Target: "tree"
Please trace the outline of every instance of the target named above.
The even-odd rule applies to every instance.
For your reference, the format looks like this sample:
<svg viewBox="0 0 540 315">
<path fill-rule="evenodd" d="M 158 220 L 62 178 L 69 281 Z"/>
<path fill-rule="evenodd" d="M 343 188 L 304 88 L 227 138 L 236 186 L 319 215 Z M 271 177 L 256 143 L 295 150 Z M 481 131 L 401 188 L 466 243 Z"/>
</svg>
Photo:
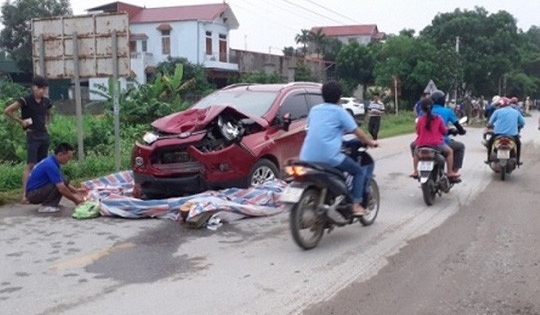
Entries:
<svg viewBox="0 0 540 315">
<path fill-rule="evenodd" d="M 306 55 L 307 51 L 307 46 L 308 44 L 311 40 L 311 33 L 310 31 L 306 29 L 302 29 L 300 34 L 297 34 L 295 38 L 296 43 L 298 44 L 302 44 L 303 46 L 302 51 L 303 49 L 303 54 Z"/>
<path fill-rule="evenodd" d="M 457 9 L 450 13 L 438 14 L 433 20 L 432 24 L 420 32 L 421 37 L 433 41 L 437 48 L 444 45 L 455 48 L 456 40 L 459 44 L 459 56 L 463 65 L 465 89 L 470 91 L 474 94 L 480 94 L 487 95 L 501 92 L 501 88 L 504 77 L 519 65 L 519 49 L 521 40 L 518 31 L 515 18 L 506 11 L 502 11 L 489 15 L 487 11 L 480 7 L 476 7 L 473 11 Z"/>
<path fill-rule="evenodd" d="M 192 64 L 185 58 L 176 58 L 168 57 L 167 61 L 160 62 L 156 67 L 155 73 L 168 74 L 175 73 L 178 64 L 182 65 L 183 72 L 181 76 L 177 76 L 181 79 L 181 84 L 191 81 L 191 88 L 178 91 L 180 97 L 187 102 L 195 102 L 215 89 L 215 88 L 207 79 L 204 67 L 201 65 Z"/>
<path fill-rule="evenodd" d="M 397 36 L 389 36 L 386 43 L 371 46 L 376 63 L 374 69 L 375 83 L 377 86 L 390 87 L 394 76 L 398 76 L 401 81 L 401 98 L 407 100 L 407 104 L 412 106 L 424 89 L 429 80 L 433 80 L 440 89 L 446 92 L 454 90 L 455 86 L 456 78 L 461 82 L 461 74 L 458 56 L 455 52 L 452 47 L 444 46 L 437 48 L 432 42 L 419 38 L 410 37 L 407 33 Z"/>
<path fill-rule="evenodd" d="M 327 61 L 335 61 L 337 56 L 343 45 L 343 43 L 337 39 L 336 38 L 332 38 L 326 37 L 324 40 L 323 48 L 322 52 L 323 56 L 323 59 Z"/>
<path fill-rule="evenodd" d="M 354 89 L 358 84 L 362 84 L 366 88 L 369 84 L 373 82 L 373 70 L 375 61 L 369 48 L 356 42 L 353 42 L 342 47 L 336 58 L 337 65 L 336 70 L 340 78 L 344 81 L 344 85 L 349 89 Z"/>
<path fill-rule="evenodd" d="M 315 47 L 314 46 L 315 51 L 317 54 L 317 58 L 319 58 L 321 53 L 324 51 L 324 46 L 326 42 L 325 41 L 326 37 L 322 30 L 322 28 L 316 28 L 318 29 L 314 32 L 310 31 L 309 37 L 311 42 L 313 43 Z"/>
<path fill-rule="evenodd" d="M 294 80 L 297 81 L 315 81 L 315 79 L 311 71 L 308 67 L 303 61 L 299 60 L 296 65 L 296 68 Z"/>
<path fill-rule="evenodd" d="M 15 0 L 13 3 L 8 0 L 1 6 L 1 21 L 4 27 L 0 32 L 0 48 L 9 52 L 21 71 L 25 73 L 33 73 L 32 60 L 31 20 L 35 18 L 41 18 L 70 15 L 72 12 L 69 0 Z"/>
<path fill-rule="evenodd" d="M 293 57 L 295 54 L 295 48 L 291 46 L 287 47 L 284 47 L 282 51 L 285 57 L 286 56 Z"/>
</svg>

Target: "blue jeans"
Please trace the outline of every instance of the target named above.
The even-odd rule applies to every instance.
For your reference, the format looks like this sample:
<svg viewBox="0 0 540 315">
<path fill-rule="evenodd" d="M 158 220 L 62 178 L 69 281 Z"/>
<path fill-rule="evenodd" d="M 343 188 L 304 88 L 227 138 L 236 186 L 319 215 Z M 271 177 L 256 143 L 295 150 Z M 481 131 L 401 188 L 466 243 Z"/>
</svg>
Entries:
<svg viewBox="0 0 540 315">
<path fill-rule="evenodd" d="M 347 156 L 343 162 L 335 168 L 353 175 L 353 180 L 351 194 L 353 198 L 353 202 L 358 203 L 362 203 L 363 199 L 364 191 L 368 169 L 365 168 L 351 158 Z"/>
</svg>

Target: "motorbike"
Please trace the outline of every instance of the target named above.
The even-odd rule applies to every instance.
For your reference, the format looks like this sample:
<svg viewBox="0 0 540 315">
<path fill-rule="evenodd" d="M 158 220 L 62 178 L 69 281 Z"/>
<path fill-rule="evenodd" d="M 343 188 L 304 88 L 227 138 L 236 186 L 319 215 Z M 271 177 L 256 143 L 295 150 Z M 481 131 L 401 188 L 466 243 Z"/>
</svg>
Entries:
<svg viewBox="0 0 540 315">
<path fill-rule="evenodd" d="M 518 167 L 517 162 L 517 145 L 515 141 L 512 137 L 502 135 L 498 135 L 493 141 L 489 157 L 488 164 L 495 173 L 499 173 L 502 181 L 506 180 L 506 175 L 510 174 Z M 489 151 L 487 140 L 494 134 L 489 129 L 485 134 L 485 146 Z"/>
<path fill-rule="evenodd" d="M 461 182 L 461 178 L 449 178 L 444 171 L 446 162 L 445 158 L 441 152 L 435 148 L 428 146 L 421 146 L 416 148 L 414 152 L 419 158 L 418 167 L 418 176 L 416 179 L 420 182 L 422 191 L 423 199 L 426 205 L 431 206 L 434 202 L 437 195 L 442 196 L 442 193 L 448 193 L 454 185 Z M 456 136 L 459 132 L 454 128 L 449 128 L 448 134 Z M 463 116 L 459 121 L 461 125 L 467 121 L 467 117 Z"/>
<path fill-rule="evenodd" d="M 369 212 L 365 215 L 358 217 L 352 214 L 353 199 L 350 193 L 352 185 L 353 176 L 326 164 L 301 161 L 295 161 L 285 168 L 289 184 L 280 197 L 280 202 L 291 205 L 290 216 L 290 227 L 294 241 L 302 248 L 307 250 L 316 247 L 326 230 L 330 233 L 336 226 L 341 227 L 359 222 L 363 227 L 373 224 L 378 215 L 380 203 L 379 187 L 373 175 L 374 161 L 362 142 L 353 135 L 344 137 L 342 152 L 360 163 L 367 173 L 362 206 Z"/>
</svg>

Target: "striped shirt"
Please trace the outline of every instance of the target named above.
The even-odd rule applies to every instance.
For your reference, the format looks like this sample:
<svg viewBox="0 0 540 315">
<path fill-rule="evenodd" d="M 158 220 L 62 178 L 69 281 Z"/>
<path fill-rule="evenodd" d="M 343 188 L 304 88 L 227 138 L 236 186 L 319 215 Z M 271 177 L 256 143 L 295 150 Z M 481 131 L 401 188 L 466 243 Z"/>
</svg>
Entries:
<svg viewBox="0 0 540 315">
<path fill-rule="evenodd" d="M 368 115 L 371 116 L 379 116 L 383 114 L 385 110 L 385 107 L 383 103 L 377 100 L 378 101 L 373 101 L 369 104 L 368 109 Z"/>
</svg>

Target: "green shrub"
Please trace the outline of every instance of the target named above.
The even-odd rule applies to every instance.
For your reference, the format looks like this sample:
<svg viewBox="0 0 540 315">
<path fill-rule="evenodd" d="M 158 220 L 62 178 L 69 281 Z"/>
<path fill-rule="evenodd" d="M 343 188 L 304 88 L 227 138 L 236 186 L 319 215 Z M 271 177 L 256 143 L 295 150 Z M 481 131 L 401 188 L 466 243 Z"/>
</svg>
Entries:
<svg viewBox="0 0 540 315">
<path fill-rule="evenodd" d="M 0 191 L 7 191 L 16 189 L 20 189 L 21 185 L 22 174 L 25 166 L 25 164 L 23 163 L 11 164 L 13 163 L 0 163 L 0 182 L 2 183 L 0 187 Z"/>
</svg>

